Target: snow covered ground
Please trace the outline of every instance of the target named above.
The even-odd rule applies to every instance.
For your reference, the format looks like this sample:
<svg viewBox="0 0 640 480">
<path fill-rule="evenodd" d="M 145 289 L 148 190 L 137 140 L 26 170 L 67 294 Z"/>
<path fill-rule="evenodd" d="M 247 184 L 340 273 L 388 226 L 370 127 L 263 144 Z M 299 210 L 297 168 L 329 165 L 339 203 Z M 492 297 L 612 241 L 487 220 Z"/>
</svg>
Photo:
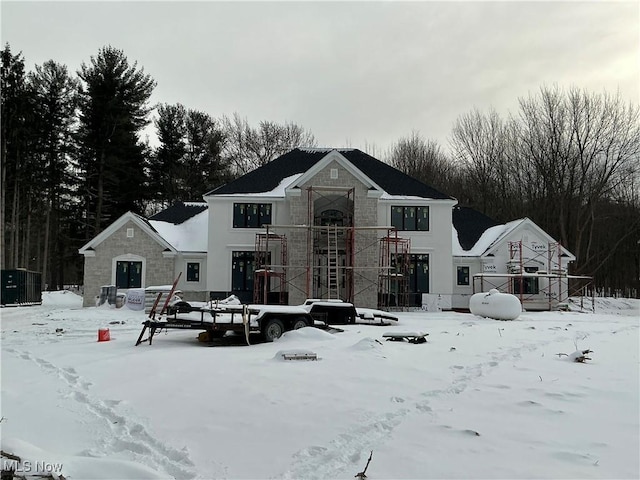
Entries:
<svg viewBox="0 0 640 480">
<path fill-rule="evenodd" d="M 23 457 L 22 470 L 63 473 L 67 479 L 112 478 L 351 479 L 363 469 L 372 450 L 372 460 L 366 472 L 368 479 L 486 478 L 640 478 L 639 340 L 640 301 L 599 299 L 594 313 L 564 312 L 523 313 L 516 321 L 500 322 L 458 313 L 402 313 L 397 327 L 349 326 L 337 334 L 309 328 L 286 334 L 280 341 L 270 344 L 209 347 L 196 341 L 197 331 L 174 331 L 156 336 L 153 344 L 134 347 L 145 313 L 105 307 L 82 309 L 80 297 L 69 292 L 45 293 L 42 306 L 2 309 L 2 376 L 1 417 L 2 450 Z M 404 330 L 429 332 L 427 344 L 382 341 L 383 332 Z M 279 351 L 310 350 L 318 355 L 319 361 L 284 361 Z M 574 363 L 555 354 L 575 352 L 575 347 L 594 350 L 587 364 Z M 111 342 L 97 342 L 98 328 L 110 328 Z"/>
</svg>

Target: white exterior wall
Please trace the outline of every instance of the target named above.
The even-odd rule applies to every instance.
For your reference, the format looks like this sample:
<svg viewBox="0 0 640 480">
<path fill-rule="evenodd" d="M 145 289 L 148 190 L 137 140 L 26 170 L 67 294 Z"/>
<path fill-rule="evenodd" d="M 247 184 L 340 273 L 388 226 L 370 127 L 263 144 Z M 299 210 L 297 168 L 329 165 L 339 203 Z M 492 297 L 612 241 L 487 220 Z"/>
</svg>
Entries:
<svg viewBox="0 0 640 480">
<path fill-rule="evenodd" d="M 207 286 L 207 254 L 199 252 L 181 252 L 175 258 L 174 280 L 182 272 L 180 280 L 176 288 L 184 292 L 184 300 L 189 301 L 207 301 L 209 297 Z M 187 281 L 187 263 L 199 263 L 199 282 Z"/>
<path fill-rule="evenodd" d="M 454 279 L 451 267 L 453 253 L 452 248 L 451 230 L 452 226 L 452 208 L 457 202 L 452 200 L 408 199 L 402 198 L 395 199 L 381 199 L 378 204 L 378 217 L 380 225 L 391 225 L 391 206 L 429 206 L 429 231 L 399 231 L 398 235 L 402 238 L 407 238 L 411 240 L 411 254 L 429 254 L 429 293 L 451 296 L 453 292 L 453 285 Z"/>
<path fill-rule="evenodd" d="M 453 279 L 452 283 L 453 287 L 452 306 L 453 309 L 467 309 L 469 305 L 469 300 L 473 292 L 473 277 L 475 274 L 482 273 L 482 263 L 479 257 L 461 256 L 453 257 L 453 266 L 452 271 Z M 457 285 L 457 266 L 464 266 L 469 267 L 469 285 Z"/>
<path fill-rule="evenodd" d="M 207 291 L 231 291 L 232 259 L 232 251 L 255 251 L 255 235 L 259 232 L 264 232 L 265 228 L 233 228 L 233 203 L 272 203 L 272 224 L 289 224 L 288 212 L 289 210 L 284 198 L 278 198 L 256 195 L 250 196 L 231 195 L 210 197 L 206 199 L 208 204 L 210 217 L 208 229 L 208 251 L 206 275 Z"/>
<path fill-rule="evenodd" d="M 278 225 L 291 225 L 290 211 L 288 199 L 280 197 L 230 195 L 207 198 L 210 216 L 208 236 L 208 252 L 206 273 L 207 291 L 231 291 L 231 251 L 253 251 L 255 247 L 255 234 L 265 230 L 253 228 L 233 229 L 233 204 L 238 202 L 255 203 L 271 203 L 273 207 L 272 214 L 272 223 Z M 378 225 L 391 226 L 391 207 L 396 205 L 417 206 L 429 206 L 429 216 L 430 220 L 429 231 L 424 232 L 412 231 L 399 232 L 400 237 L 411 239 L 411 254 L 429 254 L 429 285 L 430 293 L 445 295 L 449 297 L 454 293 L 453 286 L 455 279 L 451 266 L 452 257 L 451 229 L 453 200 L 411 199 L 379 199 L 377 207 Z M 381 230 L 378 235 L 386 233 Z"/>
</svg>

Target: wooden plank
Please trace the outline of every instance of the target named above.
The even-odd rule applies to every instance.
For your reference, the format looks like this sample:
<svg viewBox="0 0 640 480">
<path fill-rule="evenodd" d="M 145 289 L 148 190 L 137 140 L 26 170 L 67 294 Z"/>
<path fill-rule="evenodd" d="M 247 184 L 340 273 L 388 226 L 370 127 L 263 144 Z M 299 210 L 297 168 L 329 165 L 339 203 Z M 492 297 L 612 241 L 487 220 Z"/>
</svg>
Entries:
<svg viewBox="0 0 640 480">
<path fill-rule="evenodd" d="M 143 341 L 142 338 L 147 328 L 147 322 L 144 322 L 144 325 L 142 330 L 139 336 L 135 345 L 136 346 L 138 346 Z M 145 339 L 144 341 L 146 341 Z"/>
<path fill-rule="evenodd" d="M 159 292 L 153 305 L 151 311 L 150 309 L 149 318 L 153 319 L 155 318 L 155 314 L 157 307 L 158 304 L 162 295 L 162 292 Z"/>
<path fill-rule="evenodd" d="M 165 313 L 170 300 L 172 297 L 176 289 L 178 283 L 182 274 L 182 272 L 180 272 L 178 276 L 175 280 L 169 293 L 164 303 L 159 315 L 161 316 Z"/>
</svg>

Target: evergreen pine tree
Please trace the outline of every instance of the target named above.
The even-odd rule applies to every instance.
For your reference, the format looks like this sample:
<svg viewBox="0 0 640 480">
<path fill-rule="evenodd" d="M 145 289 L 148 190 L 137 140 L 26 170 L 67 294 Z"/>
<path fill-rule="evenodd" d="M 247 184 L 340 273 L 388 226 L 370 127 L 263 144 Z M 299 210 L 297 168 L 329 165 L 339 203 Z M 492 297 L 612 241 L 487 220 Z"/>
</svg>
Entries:
<svg viewBox="0 0 640 480">
<path fill-rule="evenodd" d="M 144 186 L 148 184 L 146 177 L 145 145 L 139 139 L 140 130 L 149 122 L 148 115 L 151 109 L 148 102 L 156 82 L 134 63 L 130 65 L 123 51 L 107 45 L 100 50 L 96 56 L 92 56 L 89 64 L 82 64 L 78 74 L 82 82 L 80 90 L 79 162 L 83 183 L 83 192 L 87 229 L 86 236 L 90 239 L 126 211 L 142 211 L 145 196 Z"/>
</svg>

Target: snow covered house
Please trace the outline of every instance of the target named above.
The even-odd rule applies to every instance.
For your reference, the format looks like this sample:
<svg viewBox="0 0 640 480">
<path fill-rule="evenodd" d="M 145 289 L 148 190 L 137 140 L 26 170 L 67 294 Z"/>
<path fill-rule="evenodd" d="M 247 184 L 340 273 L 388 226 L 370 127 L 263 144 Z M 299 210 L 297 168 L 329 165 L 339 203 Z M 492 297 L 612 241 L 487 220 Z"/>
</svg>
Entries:
<svg viewBox="0 0 640 480">
<path fill-rule="evenodd" d="M 473 209 L 456 206 L 453 211 L 453 264 L 455 281 L 452 300 L 452 309 L 468 309 L 469 297 L 475 292 L 485 292 L 493 288 L 505 293 L 511 293 L 518 296 L 524 308 L 528 310 L 548 310 L 555 309 L 559 303 L 566 301 L 569 295 L 569 279 L 574 278 L 588 278 L 568 276 L 568 265 L 575 260 L 575 256 L 563 247 L 532 221 L 527 218 L 512 221 L 501 225 Z"/>
<path fill-rule="evenodd" d="M 493 288 L 522 294 L 520 299 L 550 308 L 550 298 L 561 298 L 562 288 L 550 297 L 551 275 L 561 275 L 574 258 L 528 218 L 501 225 L 474 210 L 457 206 L 453 198 L 356 149 L 295 149 L 238 179 L 204 194 L 205 202 L 179 203 L 147 219 L 129 212 L 79 250 L 85 257 L 85 305 L 93 305 L 101 285 L 112 284 L 124 289 L 169 284 L 182 271 L 179 287 L 187 300 L 204 300 L 237 295 L 243 302 L 301 304 L 307 298 L 342 299 L 363 307 L 465 309 L 472 293 Z"/>
<path fill-rule="evenodd" d="M 147 219 L 129 211 L 78 250 L 84 257 L 84 306 L 95 306 L 95 298 L 103 285 L 116 285 L 119 291 L 125 292 L 129 289 L 171 284 L 176 276 L 182 271 L 180 287 L 185 294 L 185 299 L 203 300 L 209 295 L 206 287 L 207 231 L 208 215 L 206 202 L 187 203 L 179 202 Z"/>
</svg>

